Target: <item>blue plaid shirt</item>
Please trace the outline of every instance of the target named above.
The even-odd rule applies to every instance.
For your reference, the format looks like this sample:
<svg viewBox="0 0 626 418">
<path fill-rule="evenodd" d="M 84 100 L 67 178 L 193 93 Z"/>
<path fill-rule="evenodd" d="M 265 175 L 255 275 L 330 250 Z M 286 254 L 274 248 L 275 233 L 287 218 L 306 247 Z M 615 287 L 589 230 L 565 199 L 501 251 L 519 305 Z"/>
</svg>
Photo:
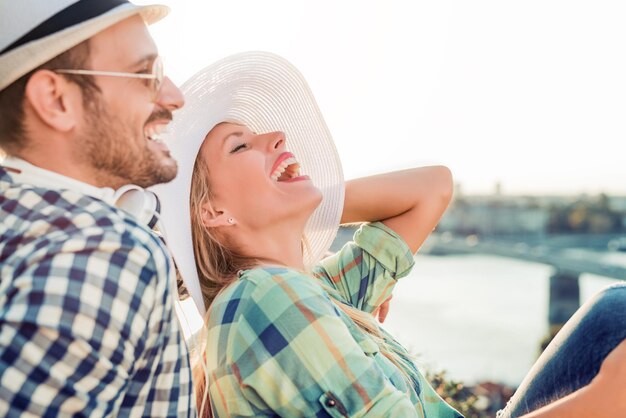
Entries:
<svg viewBox="0 0 626 418">
<path fill-rule="evenodd" d="M 161 417 L 196 416 L 187 351 L 175 314 L 170 262 L 166 251 L 157 237 L 126 213 L 90 196 L 70 190 L 52 190 L 14 183 L 11 173 L 0 167 L 0 416 L 146 416 Z"/>
</svg>

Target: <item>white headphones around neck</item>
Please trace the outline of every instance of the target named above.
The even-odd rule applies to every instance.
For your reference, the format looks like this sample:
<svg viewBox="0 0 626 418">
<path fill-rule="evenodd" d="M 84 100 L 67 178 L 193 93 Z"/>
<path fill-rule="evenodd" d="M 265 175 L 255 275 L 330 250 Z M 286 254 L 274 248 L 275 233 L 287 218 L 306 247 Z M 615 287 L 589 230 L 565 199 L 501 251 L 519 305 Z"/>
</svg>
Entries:
<svg viewBox="0 0 626 418">
<path fill-rule="evenodd" d="M 116 191 L 106 188 L 98 188 L 58 174 L 21 162 L 13 164 L 6 160 L 3 165 L 16 182 L 55 190 L 64 189 L 78 191 L 91 196 L 99 198 L 109 204 L 125 211 L 135 218 L 138 222 L 152 229 L 157 223 L 159 219 L 160 203 L 158 197 L 152 192 L 135 185 L 125 185 Z"/>
<path fill-rule="evenodd" d="M 130 214 L 141 223 L 148 226 L 150 230 L 157 224 L 160 210 L 160 202 L 156 194 L 150 191 L 135 185 L 125 185 L 116 191 L 113 196 L 111 204 L 114 206 L 124 210 Z"/>
</svg>

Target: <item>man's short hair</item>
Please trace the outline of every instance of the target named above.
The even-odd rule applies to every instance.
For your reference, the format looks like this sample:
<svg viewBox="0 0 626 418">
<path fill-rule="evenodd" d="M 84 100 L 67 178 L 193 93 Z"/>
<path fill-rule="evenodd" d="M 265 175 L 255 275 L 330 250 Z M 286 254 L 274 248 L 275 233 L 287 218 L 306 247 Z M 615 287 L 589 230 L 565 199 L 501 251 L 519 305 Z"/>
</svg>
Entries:
<svg viewBox="0 0 626 418">
<path fill-rule="evenodd" d="M 31 71 L 14 82 L 0 92 L 0 150 L 10 155 L 20 150 L 25 146 L 24 111 L 24 99 L 25 89 L 29 79 L 35 72 L 45 69 L 88 69 L 90 56 L 89 39 L 77 45 Z M 84 105 L 94 100 L 95 93 L 99 90 L 92 76 L 82 75 L 62 74 L 67 78 L 76 83 L 81 89 Z"/>
</svg>

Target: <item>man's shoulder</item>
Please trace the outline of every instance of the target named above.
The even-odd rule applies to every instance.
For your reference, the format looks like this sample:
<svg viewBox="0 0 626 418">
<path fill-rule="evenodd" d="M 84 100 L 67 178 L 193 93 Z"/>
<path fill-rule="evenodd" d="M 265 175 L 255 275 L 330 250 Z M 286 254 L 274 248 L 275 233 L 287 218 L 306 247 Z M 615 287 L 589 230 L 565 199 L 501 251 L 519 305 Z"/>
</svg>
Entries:
<svg viewBox="0 0 626 418">
<path fill-rule="evenodd" d="M 159 239 L 154 233 L 138 223 L 134 218 L 122 210 L 111 206 L 103 201 L 71 190 L 54 190 L 25 186 L 14 186 L 3 190 L 0 199 L 0 247 L 6 255 L 7 247 L 11 247 L 9 253 L 16 259 L 29 258 L 49 255 L 53 253 L 80 252 L 87 254 L 95 252 L 122 252 L 139 251 L 146 260 L 151 259 L 158 265 L 166 263 L 167 255 Z"/>
<path fill-rule="evenodd" d="M 125 299 L 128 305 L 136 306 L 135 298 L 150 300 L 168 292 L 168 279 L 171 267 L 165 247 L 153 232 L 140 225 L 129 215 L 100 200 L 72 191 L 61 191 L 28 187 L 12 187 L 0 193 L 0 266 L 4 266 L 0 293 L 6 293 L 17 287 L 41 290 L 41 294 L 50 294 L 50 288 L 73 289 L 75 299 L 92 308 L 102 304 L 99 298 L 107 296 L 112 300 Z M 87 288 L 97 292 L 88 297 L 78 296 Z M 58 303 L 65 303 L 66 297 L 59 294 Z M 46 299 L 46 305 L 55 304 Z"/>
<path fill-rule="evenodd" d="M 8 224 L 13 230 L 18 230 L 22 224 L 31 228 L 33 224 L 47 226 L 52 230 L 62 230 L 67 232 L 90 231 L 96 230 L 121 234 L 131 231 L 135 234 L 149 236 L 153 234 L 141 225 L 131 216 L 122 210 L 114 207 L 99 199 L 71 190 L 55 190 L 25 185 L 13 185 L 2 190 L 2 199 L 0 199 L 0 214 L 4 224 Z"/>
</svg>

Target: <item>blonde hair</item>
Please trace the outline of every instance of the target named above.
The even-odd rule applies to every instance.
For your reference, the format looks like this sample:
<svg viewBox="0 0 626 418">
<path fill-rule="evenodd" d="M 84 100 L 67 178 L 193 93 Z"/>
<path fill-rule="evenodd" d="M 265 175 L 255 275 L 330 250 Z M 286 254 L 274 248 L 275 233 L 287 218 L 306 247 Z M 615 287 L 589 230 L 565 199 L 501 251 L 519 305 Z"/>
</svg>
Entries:
<svg viewBox="0 0 626 418">
<path fill-rule="evenodd" d="M 210 169 L 199 151 L 193 170 L 190 195 L 190 204 L 193 247 L 197 271 L 204 303 L 207 308 L 205 322 L 207 326 L 210 306 L 220 291 L 236 280 L 238 271 L 253 268 L 258 264 L 255 258 L 242 255 L 222 234 L 205 226 L 202 221 L 202 205 L 210 201 L 213 197 L 210 184 Z M 408 385 L 414 385 L 409 375 L 407 364 L 410 360 L 393 346 L 387 343 L 383 334 L 371 314 L 342 303 L 334 297 L 330 297 L 336 306 L 355 322 L 359 328 L 368 334 L 378 343 L 381 353 L 397 367 Z M 210 372 L 206 363 L 205 346 L 206 325 L 197 351 L 193 372 L 196 401 L 200 418 L 212 417 L 207 380 Z M 337 292 L 318 281 L 323 288 L 332 295 Z"/>
</svg>

